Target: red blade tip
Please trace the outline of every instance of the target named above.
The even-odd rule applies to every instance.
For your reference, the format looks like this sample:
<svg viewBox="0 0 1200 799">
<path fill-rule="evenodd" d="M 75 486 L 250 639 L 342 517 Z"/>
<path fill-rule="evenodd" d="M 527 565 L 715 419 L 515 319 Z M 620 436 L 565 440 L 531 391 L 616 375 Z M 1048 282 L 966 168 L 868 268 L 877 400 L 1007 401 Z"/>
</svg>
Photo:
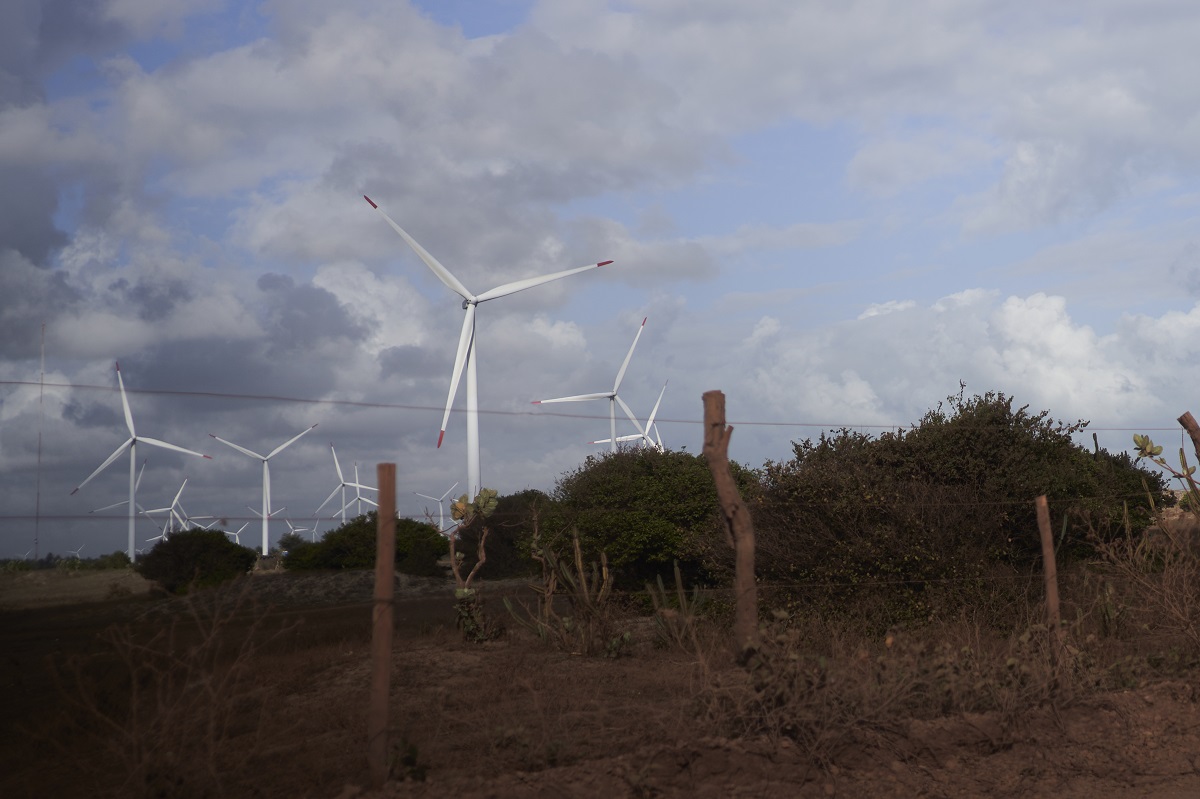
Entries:
<svg viewBox="0 0 1200 799">
<path fill-rule="evenodd" d="M 442 444 L 443 438 L 444 438 L 445 430 L 442 430 L 441 432 L 440 430 L 437 446 L 439 449 Z"/>
<path fill-rule="evenodd" d="M 378 208 L 377 204 L 372 201 L 368 196 L 364 194 L 364 198 L 372 207 L 373 208 Z"/>
<path fill-rule="evenodd" d="M 599 267 L 607 265 L 613 263 L 613 261 L 611 260 L 607 260 L 602 262 L 597 263 L 598 268 Z"/>
<path fill-rule="evenodd" d="M 531 404 L 541 404 L 542 401 L 538 400 L 540 401 L 532 401 Z"/>
<path fill-rule="evenodd" d="M 648 318 L 649 317 L 645 317 L 643 320 L 642 324 L 643 328 Z"/>
</svg>

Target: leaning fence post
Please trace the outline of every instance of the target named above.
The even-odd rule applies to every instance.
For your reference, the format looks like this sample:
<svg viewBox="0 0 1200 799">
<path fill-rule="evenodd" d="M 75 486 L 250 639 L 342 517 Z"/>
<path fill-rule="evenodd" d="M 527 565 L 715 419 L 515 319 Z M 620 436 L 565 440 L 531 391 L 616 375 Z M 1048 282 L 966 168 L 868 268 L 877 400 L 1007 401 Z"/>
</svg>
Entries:
<svg viewBox="0 0 1200 799">
<path fill-rule="evenodd" d="M 1039 495 L 1035 502 L 1043 556 L 1043 566 L 1047 612 L 1047 624 L 1053 637 L 1054 653 L 1056 660 L 1063 654 L 1063 633 L 1061 625 L 1059 596 L 1057 582 L 1056 559 L 1047 500 L 1046 495 Z"/>
<path fill-rule="evenodd" d="M 387 755 L 388 751 L 388 718 L 393 630 L 393 615 L 396 503 L 396 464 L 380 462 L 377 466 L 378 492 L 377 525 L 377 544 L 373 614 L 370 701 L 368 712 L 368 755 L 371 783 L 374 788 L 382 787 L 388 775 Z"/>
<path fill-rule="evenodd" d="M 757 588 L 754 570 L 755 560 L 755 540 L 751 516 L 741 497 L 728 462 L 728 446 L 733 428 L 726 426 L 725 397 L 721 391 L 709 391 L 703 394 L 705 434 L 703 453 L 713 476 L 727 539 L 735 551 L 735 642 L 740 659 L 756 647 L 758 620 Z"/>
</svg>

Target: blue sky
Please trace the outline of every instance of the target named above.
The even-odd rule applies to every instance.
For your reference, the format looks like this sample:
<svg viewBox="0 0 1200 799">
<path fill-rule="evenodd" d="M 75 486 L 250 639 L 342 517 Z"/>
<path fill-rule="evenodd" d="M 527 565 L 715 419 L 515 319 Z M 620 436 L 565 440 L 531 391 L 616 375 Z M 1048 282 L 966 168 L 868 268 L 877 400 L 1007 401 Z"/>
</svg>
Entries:
<svg viewBox="0 0 1200 799">
<path fill-rule="evenodd" d="M 213 455 L 211 462 L 152 452 L 139 495 L 145 508 L 167 504 L 187 476 L 187 510 L 242 521 L 260 500 L 257 466 L 235 452 L 213 450 L 210 433 L 265 452 L 314 423 L 320 426 L 273 462 L 273 503 L 302 524 L 336 483 L 329 444 L 346 464 L 396 461 L 403 513 L 422 512 L 414 491 L 438 496 L 465 473 L 463 414 L 454 413 L 442 450 L 434 449 L 462 315 L 456 300 L 361 199 L 370 196 L 473 290 L 611 258 L 614 265 L 483 305 L 478 321 L 484 482 L 504 491 L 550 487 L 608 432 L 604 405 L 563 408 L 592 418 L 546 416 L 531 399 L 595 391 L 611 381 L 642 318 L 649 318 L 620 394 L 643 416 L 668 380 L 659 426 L 668 445 L 699 448 L 700 393 L 720 387 L 737 422 L 731 454 L 751 466 L 790 455 L 790 443 L 834 424 L 876 430 L 910 423 L 965 381 L 968 392 L 1002 391 L 1062 419 L 1090 419 L 1105 447 L 1128 450 L 1133 430 L 1151 430 L 1173 448 L 1175 418 L 1191 406 L 1200 298 L 1200 89 L 1194 81 L 1200 14 L 1189 2 L 1061 2 L 1048 9 L 989 0 L 831 3 L 559 0 L 236 4 L 213 0 L 16 0 L 0 9 L 0 478 L 0 556 L 32 547 L 39 429 L 42 433 L 40 551 L 123 549 L 124 523 L 87 514 L 124 496 L 128 465 L 115 464 L 73 496 L 69 494 L 125 437 L 117 393 L 113 365 L 119 359 L 130 395 L 138 431 Z M 46 394 L 38 404 L 39 332 L 46 324 Z M 318 405 L 212 395 L 268 395 L 320 400 Z"/>
</svg>

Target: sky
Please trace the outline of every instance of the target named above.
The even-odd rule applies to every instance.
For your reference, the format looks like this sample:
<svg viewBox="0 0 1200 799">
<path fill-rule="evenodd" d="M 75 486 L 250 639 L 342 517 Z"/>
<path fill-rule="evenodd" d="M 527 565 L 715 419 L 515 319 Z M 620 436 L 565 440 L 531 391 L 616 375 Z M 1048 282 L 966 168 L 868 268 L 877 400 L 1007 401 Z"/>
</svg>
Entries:
<svg viewBox="0 0 1200 799">
<path fill-rule="evenodd" d="M 261 502 L 261 464 L 209 438 L 213 434 L 264 454 L 313 424 L 319 426 L 272 460 L 273 538 L 308 522 L 337 482 L 331 451 L 374 486 L 375 463 L 397 463 L 399 512 L 418 516 L 466 473 L 464 391 L 460 388 L 443 447 L 436 448 L 463 313 L 459 302 L 362 198 L 366 193 L 473 291 L 612 258 L 613 264 L 480 305 L 477 329 L 483 484 L 503 492 L 546 489 L 603 447 L 587 444 L 609 433 L 605 403 L 534 407 L 531 400 L 609 390 L 641 320 L 648 320 L 619 394 L 644 418 L 667 380 L 658 426 L 667 446 L 700 451 L 703 391 L 724 390 L 733 433 L 729 455 L 750 467 L 791 457 L 791 443 L 843 426 L 874 433 L 911 424 L 950 394 L 1000 391 L 1064 421 L 1089 420 L 1105 448 L 1130 451 L 1133 432 L 1149 432 L 1172 453 L 1200 363 L 1200 54 L 1200 7 L 1186 0 L 1072 0 L 1042 5 L 999 1 L 591 0 L 276 0 L 10 0 L 0 5 L 0 557 L 82 549 L 83 557 L 126 548 L 123 510 L 89 513 L 127 496 L 128 456 L 70 494 L 127 436 L 115 381 L 119 361 L 138 432 L 211 455 L 210 461 L 147 447 L 140 505 L 167 506 L 186 477 L 183 507 L 241 525 Z M 155 534 L 152 521 L 141 520 L 139 543 Z"/>
</svg>

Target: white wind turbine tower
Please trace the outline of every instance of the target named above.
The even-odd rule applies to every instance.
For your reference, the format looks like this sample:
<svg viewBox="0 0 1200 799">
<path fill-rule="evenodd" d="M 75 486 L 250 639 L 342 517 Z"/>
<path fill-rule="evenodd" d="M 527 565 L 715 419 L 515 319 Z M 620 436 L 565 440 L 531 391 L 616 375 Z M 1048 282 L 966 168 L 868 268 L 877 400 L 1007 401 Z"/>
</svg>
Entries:
<svg viewBox="0 0 1200 799">
<path fill-rule="evenodd" d="M 125 420 L 131 436 L 111 454 L 93 473 L 70 493 L 76 493 L 115 460 L 128 448 L 130 455 L 128 513 L 128 542 L 127 553 L 131 561 L 135 558 L 134 537 L 134 530 L 137 507 L 135 497 L 137 482 L 135 473 L 138 443 L 143 443 L 211 460 L 210 456 L 156 439 L 137 436 L 130 408 L 125 391 L 118 363 L 115 364 Z"/>
<path fill-rule="evenodd" d="M 261 460 L 263 481 L 261 519 L 262 517 L 262 554 L 265 556 L 269 554 L 269 522 L 271 514 L 270 497 L 270 481 L 269 460 L 292 444 L 318 425 L 314 424 L 286 442 L 282 444 L 265 456 L 211 434 L 209 436 L 248 456 Z"/>
<path fill-rule="evenodd" d="M 665 448 L 655 422 L 655 418 L 666 390 L 667 384 L 664 385 L 642 433 L 622 436 L 616 438 L 617 444 L 635 441 L 641 441 L 641 446 L 655 448 L 660 453 L 664 452 Z M 610 443 L 610 438 L 589 442 L 593 444 L 599 444 Z M 651 438 L 650 433 L 652 429 L 656 438 Z"/>
<path fill-rule="evenodd" d="M 462 307 L 465 312 L 445 411 L 438 439 L 439 449 L 444 437 L 452 406 L 464 367 L 467 372 L 466 404 L 467 428 L 467 465 L 468 493 L 473 499 L 481 489 L 478 418 L 477 367 L 475 314 L 478 304 L 522 291 L 590 269 L 610 264 L 610 260 L 534 278 L 529 278 L 502 285 L 478 295 L 472 294 L 464 285 L 369 198 L 364 194 L 364 199 L 375 209 L 446 286 L 463 298 Z"/>
<path fill-rule="evenodd" d="M 626 403 L 618 395 L 619 388 L 628 366 L 635 348 L 646 324 L 645 317 L 621 366 L 611 391 L 594 393 L 541 400 L 536 400 L 531 404 L 548 404 L 553 403 L 587 401 L 602 399 L 609 399 L 610 409 L 610 438 L 603 443 L 610 443 L 613 453 L 617 449 L 616 422 L 616 408 L 618 404 L 640 433 L 644 433 L 641 426 Z"/>
<path fill-rule="evenodd" d="M 447 529 L 444 523 L 444 508 L 443 504 L 446 499 L 454 490 L 458 484 L 456 481 L 444 494 L 437 498 L 417 492 L 413 492 L 418 496 L 437 503 L 439 508 L 439 523 L 438 527 L 440 532 L 444 533 Z"/>
</svg>

